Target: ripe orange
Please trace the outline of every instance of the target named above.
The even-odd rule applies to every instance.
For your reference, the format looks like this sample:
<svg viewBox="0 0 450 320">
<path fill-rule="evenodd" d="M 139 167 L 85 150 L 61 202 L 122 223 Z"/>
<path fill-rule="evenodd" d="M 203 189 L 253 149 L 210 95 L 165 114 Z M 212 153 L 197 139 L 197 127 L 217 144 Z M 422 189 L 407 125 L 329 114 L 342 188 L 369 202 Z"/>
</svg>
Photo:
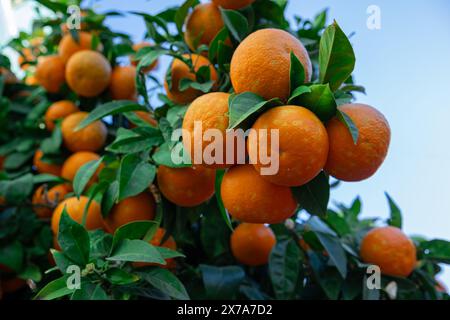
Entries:
<svg viewBox="0 0 450 320">
<path fill-rule="evenodd" d="M 94 97 L 102 93 L 109 86 L 111 75 L 111 66 L 106 58 L 101 54 L 95 51 L 89 50 L 83 50 L 73 54 L 67 63 L 65 75 L 69 87 L 80 96 L 89 97 Z"/>
<path fill-rule="evenodd" d="M 37 150 L 35 153 L 33 160 L 33 164 L 36 169 L 39 173 L 44 173 L 51 174 L 56 176 L 60 176 L 61 174 L 61 165 L 48 163 L 41 160 L 44 154 L 41 150 Z"/>
<path fill-rule="evenodd" d="M 76 131 L 76 127 L 88 116 L 88 112 L 75 112 L 65 118 L 62 123 L 62 133 L 65 146 L 72 152 L 83 151 L 97 151 L 103 147 L 107 138 L 107 129 L 105 125 L 102 121 L 96 121 L 84 128 Z"/>
<path fill-rule="evenodd" d="M 293 52 L 297 57 L 304 67 L 306 78 L 306 83 L 310 81 L 312 73 L 312 67 L 310 59 L 306 50 L 302 43 L 296 38 L 287 32 L 279 29 L 262 29 L 251 34 L 241 42 L 233 55 L 230 68 L 230 74 L 232 85 L 237 94 L 249 91 L 259 95 L 266 99 L 279 98 L 285 102 L 289 96 L 290 90 L 290 53 Z"/>
<path fill-rule="evenodd" d="M 64 62 L 61 57 L 56 55 L 50 56 L 43 56 L 38 59 L 38 63 L 36 69 L 35 76 L 39 84 L 45 88 L 48 92 L 53 93 L 57 93 L 65 81 L 65 66 Z"/>
<path fill-rule="evenodd" d="M 252 266 L 258 266 L 268 264 L 270 254 L 272 249 L 276 243 L 275 235 L 271 229 L 263 224 L 258 224 L 242 223 L 234 230 L 231 236 L 231 250 L 235 258 L 242 264 Z"/>
<path fill-rule="evenodd" d="M 155 246 L 164 247 L 173 250 L 177 250 L 177 246 L 175 241 L 173 237 L 171 236 L 170 236 L 166 239 L 164 243 L 161 243 L 161 242 L 165 236 L 166 230 L 163 228 L 158 228 L 158 229 L 153 237 L 149 242 L 151 244 Z M 170 258 L 165 260 L 166 261 L 166 265 L 162 265 L 154 263 L 139 262 L 135 262 L 134 261 L 133 266 L 137 268 L 141 267 L 150 266 L 156 265 L 157 266 L 168 269 L 174 269 L 176 265 L 176 261 L 172 258 Z"/>
<path fill-rule="evenodd" d="M 347 114 L 352 120 L 358 129 L 359 135 L 357 144 L 355 145 L 349 132 L 345 125 L 336 118 L 329 121 L 327 128 L 330 145 L 328 158 L 325 169 L 329 174 L 338 179 L 345 181 L 360 181 L 369 178 L 376 172 L 383 162 L 387 154 L 390 142 L 390 128 L 388 123 L 384 116 L 373 107 L 363 104 L 349 104 L 338 107 L 339 109 Z"/>
<path fill-rule="evenodd" d="M 133 50 L 137 52 L 141 49 L 145 47 L 148 47 L 153 46 L 150 43 L 146 42 L 142 42 L 133 45 Z M 157 60 L 147 67 L 142 69 L 142 71 L 146 73 L 152 70 L 157 66 L 158 62 L 158 60 Z M 130 57 L 130 61 L 133 66 L 137 67 L 139 60 L 134 60 L 134 55 L 131 55 Z"/>
<path fill-rule="evenodd" d="M 15 277 L 16 278 L 4 279 L 0 279 L 0 294 L 6 294 L 15 292 L 21 289 L 27 285 L 26 281 L 22 279 Z"/>
<path fill-rule="evenodd" d="M 237 10 L 248 6 L 254 2 L 256 0 L 212 0 L 212 2 L 218 6 L 225 8 L 223 9 L 228 9 Z"/>
<path fill-rule="evenodd" d="M 61 177 L 69 181 L 73 181 L 74 178 L 79 168 L 88 162 L 100 159 L 99 155 L 95 153 L 86 151 L 81 151 L 73 154 L 67 158 L 62 167 L 61 173 Z M 104 166 L 100 166 L 97 170 L 96 174 L 92 177 L 88 185 L 90 185 L 96 181 L 98 174 Z"/>
<path fill-rule="evenodd" d="M 71 218 L 75 221 L 81 224 L 82 223 L 83 215 L 85 209 L 88 202 L 89 198 L 84 196 L 80 196 L 80 198 L 75 197 L 71 197 L 66 199 L 57 206 L 53 214 L 51 221 L 51 227 L 54 234 L 56 235 L 58 234 L 59 226 L 60 219 L 64 208 L 66 208 L 66 211 Z M 86 228 L 89 230 L 99 229 L 103 227 L 103 219 L 101 213 L 100 205 L 96 202 L 92 200 L 87 211 L 86 224 Z"/>
<path fill-rule="evenodd" d="M 214 193 L 215 181 L 215 170 L 210 169 L 199 166 L 195 167 L 175 168 L 170 168 L 162 165 L 158 167 L 157 176 L 157 180 L 160 191 L 170 201 L 180 206 L 187 207 L 191 207 L 196 206 L 206 201 L 212 197 Z"/>
<path fill-rule="evenodd" d="M 406 277 L 410 275 L 416 266 L 416 249 L 414 244 L 400 229 L 389 226 L 387 227 L 381 227 L 373 229 L 366 234 L 361 243 L 360 248 L 360 255 L 363 261 L 370 264 L 378 265 L 380 268 L 382 273 L 388 275 L 402 277 Z"/>
<path fill-rule="evenodd" d="M 58 48 L 58 52 L 65 64 L 73 54 L 82 50 L 92 50 L 92 41 L 93 35 L 87 32 L 78 32 L 79 40 L 77 43 L 70 33 L 63 36 L 59 44 Z M 102 44 L 101 46 L 100 42 L 96 49 L 100 51 L 102 48 Z"/>
<path fill-rule="evenodd" d="M 27 62 L 31 62 L 35 61 L 36 58 L 33 52 L 30 48 L 23 48 L 21 51 L 22 54 L 20 54 L 17 61 L 19 65 L 22 70 L 27 70 L 32 65 Z"/>
<path fill-rule="evenodd" d="M 35 76 L 34 75 L 30 75 L 25 78 L 25 84 L 29 86 L 35 86 L 39 85 L 39 83 Z"/>
<path fill-rule="evenodd" d="M 158 127 L 158 123 L 156 119 L 153 117 L 151 113 L 144 111 L 135 111 L 134 113 L 141 119 L 149 124 L 154 127 Z M 136 126 L 132 124 L 131 127 L 135 127 Z"/>
<path fill-rule="evenodd" d="M 79 111 L 78 107 L 71 101 L 67 100 L 62 100 L 53 103 L 47 110 L 44 118 L 47 129 L 50 131 L 54 130 L 56 120 L 64 118 L 71 114 Z"/>
<path fill-rule="evenodd" d="M 228 100 L 231 94 L 219 92 L 214 92 L 203 95 L 194 100 L 190 105 L 184 117 L 182 128 L 183 128 L 183 142 L 186 150 L 190 153 L 191 159 L 200 158 L 202 163 L 194 163 L 203 165 L 210 168 L 224 168 L 230 166 L 226 164 L 226 146 L 228 142 L 226 134 L 226 130 L 229 124 L 228 107 Z M 203 153 L 208 146 L 212 147 L 213 142 L 206 142 L 202 140 L 204 132 L 211 129 L 216 129 L 220 131 L 224 142 L 223 153 L 220 162 L 223 164 L 208 164 L 203 157 Z M 201 122 L 202 130 L 194 133 L 194 125 L 197 121 Z M 195 147 L 195 139 L 202 139 L 199 143 L 200 148 Z M 236 161 L 236 148 L 234 148 L 235 155 L 232 160 Z M 234 139 L 235 147 L 238 139 Z M 194 154 L 196 150 L 198 155 Z"/>
<path fill-rule="evenodd" d="M 251 165 L 239 165 L 229 169 L 224 176 L 221 187 L 221 194 L 224 206 L 234 218 L 243 222 L 254 223 L 270 223 L 268 224 L 280 223 L 294 214 L 297 205 L 290 188 L 273 184 L 262 178 Z"/>
<path fill-rule="evenodd" d="M 269 110 L 259 117 L 253 126 L 254 132 L 249 134 L 248 143 L 248 149 L 250 160 L 260 174 L 262 169 L 269 166 L 261 163 L 259 154 L 261 147 L 263 151 L 262 156 L 268 154 L 279 157 L 279 169 L 277 173 L 272 175 L 262 175 L 263 178 L 275 184 L 286 186 L 299 186 L 308 182 L 318 175 L 323 168 L 327 160 L 328 148 L 329 146 L 327 132 L 321 121 L 309 110 L 305 108 L 297 106 L 281 106 Z M 279 130 L 279 149 L 275 148 L 275 154 L 271 153 L 272 141 L 270 137 L 272 129 Z M 260 136 L 264 132 L 259 130 L 267 130 L 267 140 L 266 135 Z M 268 142 L 266 148 L 266 139 Z"/>
<path fill-rule="evenodd" d="M 219 9 L 214 3 L 204 3 L 196 6 L 186 19 L 186 25 L 184 37 L 185 41 L 191 50 L 194 51 L 201 45 L 209 45 L 220 30 L 225 26 Z"/>
<path fill-rule="evenodd" d="M 137 100 L 137 92 L 135 79 L 136 77 L 136 68 L 133 66 L 116 66 L 113 70 L 111 77 L 110 90 L 112 98 L 116 100 Z"/>
<path fill-rule="evenodd" d="M 70 187 L 64 184 L 60 184 L 49 189 L 48 190 L 46 185 L 42 185 L 38 187 L 33 195 L 32 200 L 33 210 L 39 218 L 47 218 L 51 217 L 53 210 L 56 206 L 59 203 L 63 200 L 66 194 L 70 192 Z"/>
<path fill-rule="evenodd" d="M 169 86 L 166 80 L 165 83 L 165 88 L 168 98 L 178 104 L 186 104 L 191 102 L 197 97 L 203 94 L 200 90 L 197 90 L 190 87 L 183 91 L 179 91 L 179 84 L 181 80 L 185 78 L 196 81 L 195 71 L 196 72 L 203 66 L 209 66 L 210 70 L 210 79 L 216 81 L 218 78 L 217 73 L 213 66 L 208 59 L 202 56 L 194 54 L 190 55 L 192 62 L 194 72 L 191 71 L 188 65 L 183 62 L 184 61 L 178 59 L 174 59 L 171 66 L 172 86 L 170 90 Z M 189 58 L 189 55 L 186 54 L 182 56 L 185 58 Z"/>
<path fill-rule="evenodd" d="M 153 220 L 156 210 L 156 204 L 152 194 L 145 192 L 141 193 L 141 194 L 131 197 L 125 199 L 116 204 L 111 210 L 108 215 L 104 220 L 105 228 L 109 233 L 113 233 L 121 226 L 134 221 Z"/>
</svg>

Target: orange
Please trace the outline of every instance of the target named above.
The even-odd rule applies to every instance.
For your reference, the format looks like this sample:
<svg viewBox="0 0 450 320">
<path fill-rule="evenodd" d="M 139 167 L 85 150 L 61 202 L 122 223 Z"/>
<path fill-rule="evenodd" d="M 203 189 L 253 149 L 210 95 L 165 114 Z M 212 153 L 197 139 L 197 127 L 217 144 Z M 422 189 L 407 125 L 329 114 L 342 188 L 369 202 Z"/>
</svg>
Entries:
<svg viewBox="0 0 450 320">
<path fill-rule="evenodd" d="M 118 100 L 137 100 L 137 92 L 135 79 L 136 77 L 136 68 L 133 66 L 116 66 L 113 70 L 111 77 L 110 88 L 111 95 L 113 99 Z"/>
<path fill-rule="evenodd" d="M 190 105 L 184 117 L 182 128 L 183 128 L 183 139 L 184 147 L 188 150 L 193 161 L 197 158 L 202 161 L 199 163 L 195 162 L 195 164 L 200 164 L 212 168 L 224 168 L 233 164 L 236 160 L 236 148 L 234 148 L 234 156 L 231 160 L 234 162 L 227 166 L 226 152 L 227 142 L 232 147 L 231 143 L 235 143 L 236 146 L 237 139 L 228 141 L 226 133 L 229 123 L 228 108 L 228 100 L 231 94 L 218 92 L 203 95 L 194 100 Z M 214 142 L 203 141 L 203 136 L 206 131 L 211 129 L 215 129 L 219 130 L 224 144 L 221 158 L 214 153 L 213 155 L 218 157 L 219 163 L 209 164 L 207 159 L 203 159 L 204 152 L 206 148 L 211 149 Z M 201 122 L 202 130 L 194 133 L 194 128 L 195 122 Z M 201 141 L 196 143 L 196 139 Z M 207 150 L 206 154 L 211 154 Z M 242 143 L 245 146 L 244 140 Z"/>
<path fill-rule="evenodd" d="M 38 187 L 33 195 L 32 200 L 33 210 L 39 218 L 47 218 L 51 217 L 53 210 L 56 206 L 59 203 L 63 200 L 66 194 L 70 192 L 70 187 L 64 184 L 60 184 L 51 188 L 48 190 L 46 185 L 42 185 Z"/>
<path fill-rule="evenodd" d="M 3 76 L 4 78 L 4 83 L 7 84 L 14 84 L 19 82 L 19 81 L 15 75 L 11 71 L 6 68 L 2 67 L 0 67 L 0 76 Z"/>
<path fill-rule="evenodd" d="M 135 196 L 127 198 L 114 205 L 113 207 L 104 221 L 106 230 L 111 233 L 115 232 L 117 228 L 134 221 L 153 220 L 156 209 L 156 203 L 151 193 L 144 192 Z"/>
<path fill-rule="evenodd" d="M 29 86 L 34 86 L 39 85 L 39 83 L 35 76 L 34 75 L 30 75 L 25 78 L 25 84 Z"/>
<path fill-rule="evenodd" d="M 62 123 L 62 133 L 65 146 L 72 152 L 83 151 L 97 151 L 103 147 L 107 138 L 107 129 L 104 123 L 99 120 L 94 122 L 82 129 L 76 130 L 77 126 L 88 116 L 88 112 L 75 112 L 65 118 Z"/>
<path fill-rule="evenodd" d="M 83 50 L 77 52 L 71 56 L 67 63 L 65 75 L 67 83 L 72 90 L 80 96 L 89 97 L 94 97 L 102 93 L 109 86 L 111 75 L 111 66 L 108 60 L 101 54 L 95 51 L 89 50 Z"/>
<path fill-rule="evenodd" d="M 22 54 L 20 54 L 17 61 L 19 65 L 22 70 L 27 70 L 31 65 L 27 62 L 33 62 L 36 58 L 31 49 L 29 48 L 23 48 L 21 51 Z"/>
<path fill-rule="evenodd" d="M 95 153 L 86 151 L 80 151 L 82 152 L 77 152 L 73 154 L 67 158 L 62 167 L 61 173 L 61 177 L 69 181 L 73 181 L 74 178 L 77 172 L 80 168 L 82 166 L 88 162 L 100 159 L 99 155 Z M 97 176 L 103 167 L 101 165 L 97 170 L 96 174 L 92 177 L 88 185 L 92 184 L 97 180 Z"/>
<path fill-rule="evenodd" d="M 312 73 L 312 67 L 310 59 L 306 50 L 302 43 L 292 35 L 285 31 L 277 29 L 262 29 L 251 34 L 240 43 L 233 55 L 230 68 L 230 74 L 232 85 L 237 94 L 249 91 L 259 95 L 268 100 L 274 98 L 279 98 L 285 102 L 289 96 L 290 92 L 290 54 L 292 51 L 302 64 L 305 70 L 306 82 L 310 81 Z"/>
<path fill-rule="evenodd" d="M 239 165 L 229 169 L 224 176 L 221 187 L 221 195 L 224 206 L 233 217 L 243 222 L 254 223 L 270 223 L 268 224 L 280 223 L 294 214 L 296 210 L 297 205 L 290 188 L 273 184 L 262 178 L 251 165 Z"/>
<path fill-rule="evenodd" d="M 330 175 L 340 180 L 347 181 L 359 181 L 364 180 L 372 176 L 379 168 L 384 161 L 388 151 L 391 136 L 389 124 L 383 115 L 373 107 L 363 104 L 349 104 L 338 107 L 339 109 L 350 117 L 360 132 L 356 146 L 346 126 L 336 118 L 334 118 L 328 122 L 327 127 L 330 145 L 328 158 L 325 169 Z"/>
<path fill-rule="evenodd" d="M 194 51 L 201 45 L 209 45 L 217 34 L 224 26 L 220 10 L 214 3 L 204 3 L 196 6 L 186 19 L 184 39 L 191 50 Z"/>
<path fill-rule="evenodd" d="M 272 249 L 276 243 L 275 235 L 271 229 L 263 224 L 258 224 L 242 223 L 234 230 L 231 236 L 231 250 L 234 257 L 242 264 L 250 266 L 258 266 L 268 264 L 270 254 Z"/>
<path fill-rule="evenodd" d="M 38 59 L 38 63 L 36 69 L 35 76 L 39 84 L 46 89 L 49 93 L 57 93 L 65 81 L 65 65 L 63 60 L 59 56 L 55 55 L 49 56 L 43 56 Z"/>
<path fill-rule="evenodd" d="M 27 285 L 26 281 L 22 279 L 18 278 L 12 278 L 10 279 L 0 279 L 0 297 L 1 299 L 1 294 L 13 293 L 21 289 Z"/>
<path fill-rule="evenodd" d="M 214 193 L 215 181 L 215 170 L 210 169 L 199 166 L 194 167 L 176 168 L 170 168 L 162 165 L 158 167 L 157 176 L 157 180 L 160 191 L 170 201 L 180 206 L 187 207 L 194 207 L 206 201 L 212 197 Z"/>
<path fill-rule="evenodd" d="M 297 106 L 281 106 L 269 110 L 259 117 L 252 128 L 254 131 L 249 135 L 248 142 L 248 149 L 250 160 L 260 174 L 266 174 L 261 177 L 275 184 L 286 186 L 297 186 L 304 185 L 318 175 L 326 163 L 329 146 L 327 132 L 321 121 L 309 110 L 305 108 Z M 268 174 L 262 171 L 264 167 L 268 169 L 269 165 L 261 163 L 267 153 L 274 157 L 278 157 L 279 161 L 279 170 L 274 174 Z M 279 138 L 279 144 L 278 148 L 274 145 L 274 155 L 272 152 L 271 130 L 278 130 Z M 267 131 L 267 135 L 263 133 Z M 263 157 L 260 157 L 260 152 Z"/>
<path fill-rule="evenodd" d="M 153 245 L 166 248 L 173 250 L 177 250 L 177 246 L 175 241 L 173 237 L 171 235 L 166 239 L 164 243 L 161 243 L 161 242 L 165 236 L 166 232 L 167 231 L 163 228 L 158 228 L 155 234 L 151 240 L 148 242 Z M 139 268 L 137 267 L 153 266 L 155 265 L 160 267 L 170 269 L 174 269 L 176 265 L 174 258 L 170 258 L 165 260 L 166 261 L 166 265 L 162 265 L 154 263 L 138 262 L 134 262 L 133 265 L 134 267 Z"/>
<path fill-rule="evenodd" d="M 79 40 L 77 43 L 70 33 L 63 36 L 59 44 L 58 48 L 58 52 L 65 64 L 73 54 L 82 50 L 92 50 L 92 41 L 93 35 L 87 32 L 78 32 Z M 102 45 L 99 43 L 96 50 L 100 51 L 102 49 Z"/>
<path fill-rule="evenodd" d="M 360 255 L 363 261 L 369 264 L 379 265 L 382 273 L 386 275 L 401 277 L 406 277 L 410 275 L 414 269 L 417 263 L 416 256 L 416 249 L 414 243 L 399 229 L 391 226 L 374 228 L 366 234 L 363 239 L 360 246 Z"/>
<path fill-rule="evenodd" d="M 43 173 L 51 174 L 56 176 L 60 176 L 61 172 L 61 165 L 48 163 L 41 160 L 44 154 L 41 150 L 37 150 L 35 153 L 33 160 L 33 164 L 37 171 L 40 173 L 45 174 Z"/>
<path fill-rule="evenodd" d="M 225 9 L 229 9 L 236 10 L 246 7 L 253 3 L 256 0 L 212 0 L 213 3 Z"/>
<path fill-rule="evenodd" d="M 154 127 L 158 127 L 158 123 L 156 119 L 154 118 L 150 112 L 142 111 L 135 111 L 134 113 L 141 119 L 149 124 Z M 136 126 L 132 124 L 131 127 L 135 127 Z"/>
<path fill-rule="evenodd" d="M 153 46 L 149 43 L 147 42 L 143 42 L 135 44 L 134 44 L 132 48 L 136 53 L 141 49 L 145 47 L 149 47 Z M 158 60 L 156 60 L 150 65 L 149 66 L 142 69 L 143 72 L 146 73 L 152 70 L 157 66 L 158 62 Z M 131 55 L 130 57 L 130 61 L 133 66 L 137 67 L 139 60 L 134 60 L 134 55 Z"/>
<path fill-rule="evenodd" d="M 217 73 L 213 66 L 208 59 L 202 56 L 194 54 L 188 55 L 186 54 L 182 57 L 187 58 L 191 57 L 194 73 L 183 61 L 178 59 L 174 59 L 171 68 L 172 86 L 170 90 L 167 81 L 165 81 L 165 88 L 168 98 L 178 104 L 186 104 L 191 102 L 197 97 L 203 94 L 200 90 L 197 90 L 190 87 L 183 91 L 179 91 L 179 84 L 181 80 L 185 78 L 195 81 L 196 77 L 195 73 L 203 66 L 209 66 L 210 70 L 210 79 L 216 81 L 218 78 Z"/>
<path fill-rule="evenodd" d="M 0 171 L 3 170 L 4 160 L 5 162 L 5 156 L 0 155 Z"/>
<path fill-rule="evenodd" d="M 88 203 L 89 198 L 82 195 L 79 199 L 76 197 L 71 197 L 66 199 L 57 206 L 53 214 L 51 221 L 51 227 L 54 234 L 56 235 L 58 234 L 59 226 L 60 219 L 64 208 L 66 208 L 66 211 L 71 218 L 75 221 L 81 224 L 82 223 L 83 215 L 85 209 Z M 86 227 L 88 230 L 101 229 L 103 226 L 103 219 L 101 213 L 100 205 L 96 202 L 92 200 L 87 211 L 86 223 Z"/>
<path fill-rule="evenodd" d="M 79 111 L 78 107 L 71 101 L 67 100 L 62 100 L 53 103 L 47 110 L 44 118 L 47 129 L 50 131 L 54 130 L 56 120 L 64 118 L 71 114 Z"/>
</svg>

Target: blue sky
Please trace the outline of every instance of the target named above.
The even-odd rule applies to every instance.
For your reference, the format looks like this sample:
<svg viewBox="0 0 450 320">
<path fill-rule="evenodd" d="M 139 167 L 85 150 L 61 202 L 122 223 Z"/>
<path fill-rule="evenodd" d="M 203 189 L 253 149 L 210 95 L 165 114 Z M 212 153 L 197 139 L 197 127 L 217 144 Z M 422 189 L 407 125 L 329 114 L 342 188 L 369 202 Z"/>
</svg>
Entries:
<svg viewBox="0 0 450 320">
<path fill-rule="evenodd" d="M 291 19 L 294 14 L 310 18 L 322 9 L 330 7 L 329 17 L 336 20 L 347 34 L 355 31 L 352 41 L 357 59 L 355 74 L 357 83 L 366 86 L 367 96 L 358 95 L 358 102 L 368 103 L 380 110 L 389 121 L 392 131 L 391 147 L 386 161 L 376 175 L 367 181 L 356 183 L 344 183 L 332 193 L 332 200 L 349 203 L 357 194 L 363 199 L 363 215 L 388 217 L 388 208 L 384 195 L 385 190 L 396 200 L 403 212 L 405 232 L 412 235 L 417 234 L 433 237 L 450 239 L 450 173 L 447 169 L 450 161 L 449 135 L 450 101 L 450 2 L 446 0 L 417 1 L 401 0 L 392 1 L 384 0 L 369 1 L 363 0 L 290 0 L 286 15 Z M 99 12 L 109 10 L 142 11 L 152 14 L 171 6 L 181 4 L 182 0 L 104 0 L 91 2 Z M 131 34 L 136 41 L 142 40 L 145 28 L 141 19 L 133 16 L 108 19 L 109 25 L 118 30 Z M 381 30 L 369 30 L 366 25 L 368 17 L 366 11 L 369 5 L 377 5 L 381 10 Z M 163 58 L 156 75 L 163 76 L 169 60 Z M 441 278 L 450 287 L 450 268 L 446 268 L 446 272 Z"/>
</svg>

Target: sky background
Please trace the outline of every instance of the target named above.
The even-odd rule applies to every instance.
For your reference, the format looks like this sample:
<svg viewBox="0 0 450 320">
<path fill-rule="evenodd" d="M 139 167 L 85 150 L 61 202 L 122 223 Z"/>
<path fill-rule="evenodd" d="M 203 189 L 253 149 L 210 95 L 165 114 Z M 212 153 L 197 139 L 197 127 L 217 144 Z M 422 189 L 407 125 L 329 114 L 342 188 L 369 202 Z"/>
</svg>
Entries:
<svg viewBox="0 0 450 320">
<path fill-rule="evenodd" d="M 430 238 L 450 238 L 450 172 L 448 168 L 450 161 L 450 21 L 450 1 L 444 0 L 395 0 L 328 0 L 290 0 L 287 11 L 287 17 L 292 20 L 293 14 L 312 19 L 320 10 L 329 7 L 329 24 L 334 18 L 347 34 L 355 32 L 351 39 L 357 59 L 355 73 L 356 83 L 366 86 L 367 96 L 359 95 L 357 101 L 374 106 L 385 115 L 391 125 L 392 139 L 388 156 L 380 170 L 369 180 L 357 183 L 342 183 L 340 187 L 332 192 L 332 201 L 349 203 L 359 194 L 363 201 L 363 215 L 387 218 L 389 211 L 384 194 L 385 190 L 391 195 L 402 209 L 404 230 L 409 235 L 424 235 Z M 183 0 L 102 0 L 98 1 L 86 1 L 85 4 L 92 3 L 99 12 L 111 10 L 140 11 L 152 14 L 174 5 L 182 4 Z M 146 28 L 141 18 L 129 15 L 125 17 L 111 18 L 107 21 L 112 28 L 130 34 L 136 42 L 142 40 Z M 368 18 L 367 9 L 370 5 L 377 5 L 381 10 L 381 30 L 368 30 L 366 23 Z M 162 78 L 169 63 L 169 59 L 162 59 L 157 74 Z M 450 267 L 446 268 L 440 278 L 450 287 Z"/>
</svg>

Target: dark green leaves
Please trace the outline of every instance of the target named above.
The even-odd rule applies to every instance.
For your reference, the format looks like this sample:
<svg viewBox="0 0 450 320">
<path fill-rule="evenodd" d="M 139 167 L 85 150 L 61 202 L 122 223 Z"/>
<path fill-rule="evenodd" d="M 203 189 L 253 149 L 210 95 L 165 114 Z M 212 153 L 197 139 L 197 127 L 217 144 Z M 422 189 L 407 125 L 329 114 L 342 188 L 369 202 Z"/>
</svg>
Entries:
<svg viewBox="0 0 450 320">
<path fill-rule="evenodd" d="M 400 210 L 397 205 L 394 201 L 389 195 L 388 193 L 385 193 L 390 209 L 390 217 L 388 221 L 389 225 L 402 229 L 402 215 Z"/>
<path fill-rule="evenodd" d="M 82 194 L 86 186 L 94 175 L 101 164 L 103 160 L 103 158 L 99 158 L 101 159 L 90 161 L 82 166 L 80 168 L 77 172 L 73 182 L 73 188 L 76 195 L 79 196 Z"/>
<path fill-rule="evenodd" d="M 68 277 L 64 276 L 60 278 L 59 278 L 48 283 L 45 287 L 41 289 L 38 293 L 33 299 L 36 300 L 51 300 L 66 296 L 73 293 L 75 289 L 69 289 L 67 283 L 67 278 Z"/>
<path fill-rule="evenodd" d="M 184 24 L 187 15 L 190 8 L 195 6 L 200 3 L 199 2 L 198 0 L 186 0 L 180 7 L 176 12 L 174 17 L 175 23 L 180 34 L 182 33 L 183 24 Z"/>
<path fill-rule="evenodd" d="M 303 186 L 292 188 L 295 197 L 299 203 L 301 207 L 311 214 L 320 216 L 324 217 L 327 213 L 327 209 L 330 196 L 330 192 L 329 177 L 323 172 L 322 172 L 311 181 Z"/>
<path fill-rule="evenodd" d="M 450 242 L 445 240 L 435 239 L 436 240 L 425 241 L 420 244 L 419 249 L 423 250 L 425 259 L 429 260 L 443 263 L 450 264 Z"/>
<path fill-rule="evenodd" d="M 319 117 L 319 119 L 325 122 L 331 119 L 335 115 L 337 110 L 337 105 L 333 93 L 330 88 L 328 84 L 323 85 L 321 84 L 316 84 L 308 87 L 304 86 L 299 87 L 294 91 L 292 96 L 289 100 L 289 104 L 293 102 L 297 105 L 305 107 L 310 110 Z"/>
<path fill-rule="evenodd" d="M 170 271 L 165 269 L 159 268 L 152 268 L 140 273 L 141 278 L 146 281 L 156 288 L 169 295 L 170 297 L 181 300 L 186 300 L 190 298 L 184 286 L 176 276 Z"/>
<path fill-rule="evenodd" d="M 220 213 L 223 219 L 231 231 L 233 230 L 233 229 L 230 218 L 224 207 L 220 192 L 221 188 L 222 181 L 225 174 L 225 170 L 217 170 L 216 172 L 215 187 L 215 194 Z"/>
<path fill-rule="evenodd" d="M 304 68 L 302 64 L 296 55 L 291 51 L 290 54 L 290 93 L 292 94 L 295 89 L 304 84 L 305 80 L 305 72 Z"/>
<path fill-rule="evenodd" d="M 347 128 L 352 137 L 354 144 L 356 145 L 358 141 L 359 135 L 359 131 L 352 119 L 344 112 L 338 109 L 337 110 L 337 117 Z"/>
<path fill-rule="evenodd" d="M 209 299 L 230 299 L 230 297 L 234 296 L 238 290 L 238 288 L 245 276 L 244 270 L 240 267 L 236 266 L 232 266 L 218 267 L 206 265 L 200 265 L 200 268 L 206 293 Z"/>
<path fill-rule="evenodd" d="M 115 231 L 112 244 L 111 250 L 113 251 L 123 240 L 128 239 L 132 240 L 139 239 L 143 239 L 148 233 L 156 231 L 157 227 L 157 223 L 153 221 L 135 221 L 124 225 L 120 227 Z"/>
<path fill-rule="evenodd" d="M 271 253 L 269 263 L 269 272 L 275 294 L 278 299 L 291 299 L 294 297 L 297 286 L 299 282 L 299 276 L 302 263 L 302 258 L 300 250 L 298 246 L 293 239 L 278 241 Z"/>
<path fill-rule="evenodd" d="M 327 28 L 322 36 L 320 43 L 319 64 L 320 75 L 319 73 L 320 82 L 324 84 L 329 83 L 331 90 L 333 91 L 337 90 L 340 86 L 351 74 L 355 65 L 355 55 L 351 44 L 345 33 L 340 28 L 338 24 L 335 22 Z"/>
<path fill-rule="evenodd" d="M 240 42 L 248 35 L 249 31 L 249 25 L 247 19 L 241 13 L 237 11 L 220 8 L 222 17 L 225 25 L 231 34 L 236 40 Z"/>
<path fill-rule="evenodd" d="M 144 262 L 145 262 L 162 264 L 164 265 L 167 264 L 157 249 L 152 245 L 147 242 L 140 240 L 134 240 L 124 239 L 113 252 L 112 256 L 108 257 L 107 260 L 116 261 Z"/>
<path fill-rule="evenodd" d="M 90 240 L 89 235 L 85 228 L 81 225 L 71 219 L 64 208 L 60 220 L 58 236 L 58 242 L 61 248 L 65 255 L 78 265 L 83 267 L 87 264 L 89 260 L 90 244 Z"/>
</svg>

